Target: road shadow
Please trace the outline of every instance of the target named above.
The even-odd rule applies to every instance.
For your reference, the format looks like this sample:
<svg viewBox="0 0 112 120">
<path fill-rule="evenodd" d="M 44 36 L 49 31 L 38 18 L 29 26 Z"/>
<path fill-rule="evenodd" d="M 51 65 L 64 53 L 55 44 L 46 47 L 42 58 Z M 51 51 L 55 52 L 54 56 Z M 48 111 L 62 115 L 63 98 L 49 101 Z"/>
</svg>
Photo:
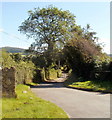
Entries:
<svg viewBox="0 0 112 120">
<path fill-rule="evenodd" d="M 41 83 L 39 85 L 35 86 L 29 86 L 32 88 L 60 88 L 65 87 L 64 84 L 64 82 L 45 82 Z"/>
<path fill-rule="evenodd" d="M 72 87 L 68 87 L 64 85 L 64 82 L 56 82 L 52 81 L 54 82 L 43 82 L 38 85 L 34 86 L 33 85 L 29 85 L 31 89 L 32 88 L 66 88 L 78 90 L 83 91 L 89 92 L 93 92 L 97 94 L 98 95 L 112 94 L 112 93 L 111 93 L 107 91 L 97 91 L 85 89 L 81 89 Z"/>
</svg>

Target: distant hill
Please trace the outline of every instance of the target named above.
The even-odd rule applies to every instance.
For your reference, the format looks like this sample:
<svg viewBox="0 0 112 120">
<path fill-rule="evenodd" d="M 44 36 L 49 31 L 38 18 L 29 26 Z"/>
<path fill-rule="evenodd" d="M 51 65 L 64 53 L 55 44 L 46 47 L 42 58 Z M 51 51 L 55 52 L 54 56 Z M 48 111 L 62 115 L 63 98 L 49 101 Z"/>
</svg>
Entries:
<svg viewBox="0 0 112 120">
<path fill-rule="evenodd" d="M 20 53 L 24 54 L 25 53 L 25 49 L 21 48 L 11 47 L 4 47 L 0 48 L 1 51 L 3 49 L 10 53 Z"/>
<path fill-rule="evenodd" d="M 112 57 L 112 54 L 106 54 L 111 57 Z"/>
<path fill-rule="evenodd" d="M 110 54 L 110 57 L 112 57 L 112 54 Z"/>
</svg>

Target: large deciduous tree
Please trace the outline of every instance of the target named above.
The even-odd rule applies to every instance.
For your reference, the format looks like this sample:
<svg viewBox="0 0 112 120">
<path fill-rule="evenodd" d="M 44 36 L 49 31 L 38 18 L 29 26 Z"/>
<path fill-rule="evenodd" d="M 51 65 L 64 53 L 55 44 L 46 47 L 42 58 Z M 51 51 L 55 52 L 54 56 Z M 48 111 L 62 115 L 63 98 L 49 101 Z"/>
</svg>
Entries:
<svg viewBox="0 0 112 120">
<path fill-rule="evenodd" d="M 35 8 L 33 12 L 31 9 L 29 12 L 28 10 L 29 16 L 24 22 L 23 22 L 21 26 L 19 26 L 19 31 L 20 31 L 25 34 L 26 34 L 26 36 L 30 38 L 34 38 L 35 40 L 36 41 L 32 44 L 32 48 L 36 50 L 42 51 L 43 49 L 41 48 L 44 48 L 44 50 L 53 51 L 57 44 L 58 47 L 59 45 L 59 43 L 65 43 L 66 41 L 66 40 L 70 39 L 71 35 L 71 31 L 72 29 L 75 25 L 75 16 L 68 11 L 64 11 L 55 7 L 54 7 L 51 5 L 45 8 L 39 9 L 41 8 Z"/>
</svg>

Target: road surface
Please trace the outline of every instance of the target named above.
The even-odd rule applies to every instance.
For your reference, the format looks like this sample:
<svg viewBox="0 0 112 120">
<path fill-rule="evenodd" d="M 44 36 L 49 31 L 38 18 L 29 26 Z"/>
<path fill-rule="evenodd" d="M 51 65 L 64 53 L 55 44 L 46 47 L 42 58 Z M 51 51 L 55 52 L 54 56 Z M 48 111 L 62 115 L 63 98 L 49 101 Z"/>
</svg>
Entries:
<svg viewBox="0 0 112 120">
<path fill-rule="evenodd" d="M 36 87 L 32 87 L 31 89 L 37 96 L 49 101 L 50 101 L 54 103 L 60 107 L 68 114 L 70 118 L 110 118 L 110 94 L 103 94 L 99 92 L 90 92 L 78 90 L 64 87 L 63 84 L 63 82 L 57 83 L 53 82 L 55 83 L 46 83 L 40 84 L 40 85 Z"/>
</svg>

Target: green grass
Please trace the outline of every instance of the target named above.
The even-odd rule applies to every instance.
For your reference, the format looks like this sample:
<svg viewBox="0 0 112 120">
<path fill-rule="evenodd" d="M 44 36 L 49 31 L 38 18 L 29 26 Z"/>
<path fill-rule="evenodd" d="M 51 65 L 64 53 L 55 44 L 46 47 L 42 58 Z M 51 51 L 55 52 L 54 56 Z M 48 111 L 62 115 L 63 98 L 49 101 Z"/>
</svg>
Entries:
<svg viewBox="0 0 112 120">
<path fill-rule="evenodd" d="M 28 86 L 24 85 L 18 85 L 16 88 L 17 98 L 2 98 L 2 118 L 68 118 L 67 114 L 59 107 L 52 103 L 48 101 L 46 101 L 42 99 L 37 97 L 33 94 Z M 27 91 L 27 93 L 23 93 L 23 91 Z"/>
<path fill-rule="evenodd" d="M 2 108 L 1 110 L 2 106 L 2 99 L 0 97 L 0 120 L 2 119 Z"/>
<path fill-rule="evenodd" d="M 75 82 L 71 84 L 67 85 L 71 87 L 81 88 L 88 89 L 92 89 L 94 91 L 99 91 L 99 90 L 103 92 L 104 91 L 112 92 L 112 82 L 108 81 L 87 81 L 83 82 Z"/>
<path fill-rule="evenodd" d="M 88 81 L 84 81 L 84 79 L 80 77 L 79 79 L 75 74 L 71 73 L 67 79 L 64 83 L 65 87 L 66 86 L 82 89 L 86 89 L 84 90 L 88 89 L 86 90 L 97 91 L 108 92 L 112 92 L 112 81 L 106 80 L 108 81 L 104 80 L 106 81 L 99 80 L 95 80 L 91 81 L 93 80 Z"/>
<path fill-rule="evenodd" d="M 25 85 L 32 86 L 38 86 L 40 84 L 31 82 Z"/>
</svg>

